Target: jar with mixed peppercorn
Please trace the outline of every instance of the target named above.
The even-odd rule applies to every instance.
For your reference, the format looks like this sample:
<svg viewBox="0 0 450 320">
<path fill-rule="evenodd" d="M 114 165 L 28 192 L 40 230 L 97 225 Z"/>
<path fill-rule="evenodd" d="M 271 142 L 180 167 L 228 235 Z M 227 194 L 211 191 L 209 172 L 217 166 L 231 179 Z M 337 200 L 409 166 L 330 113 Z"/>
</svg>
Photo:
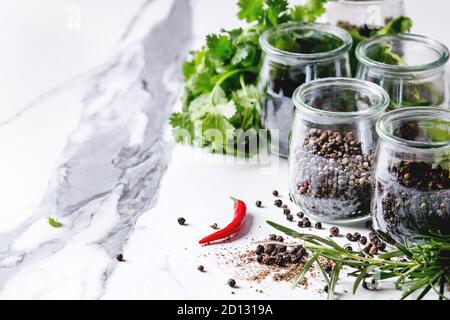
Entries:
<svg viewBox="0 0 450 320">
<path fill-rule="evenodd" d="M 352 46 L 351 36 L 343 29 L 329 25 L 314 23 L 286 23 L 270 29 L 263 33 L 259 41 L 264 54 L 261 70 L 259 76 L 259 88 L 262 99 L 262 121 L 270 136 L 271 142 L 271 150 L 283 157 L 288 157 L 288 139 L 294 115 L 294 108 L 292 102 L 292 95 L 295 89 L 302 84 L 318 78 L 337 77 L 346 77 L 350 76 L 348 52 Z"/>
<path fill-rule="evenodd" d="M 398 242 L 402 242 L 405 236 L 409 241 L 414 241 L 414 236 L 435 234 L 450 235 L 450 111 L 442 108 L 418 107 L 397 110 L 386 114 L 377 122 L 377 131 L 380 137 L 376 155 L 376 163 L 374 172 L 375 188 L 373 207 L 373 225 L 378 232 Z"/>
<path fill-rule="evenodd" d="M 290 144 L 289 164 L 290 188 L 294 202 L 301 207 L 304 212 L 322 221 L 351 221 L 368 218 L 372 197 L 372 168 L 373 156 L 378 138 L 375 129 L 376 121 L 389 104 L 388 93 L 378 85 L 362 80 L 347 78 L 329 78 L 310 82 L 298 88 L 292 96 L 296 109 Z"/>
</svg>

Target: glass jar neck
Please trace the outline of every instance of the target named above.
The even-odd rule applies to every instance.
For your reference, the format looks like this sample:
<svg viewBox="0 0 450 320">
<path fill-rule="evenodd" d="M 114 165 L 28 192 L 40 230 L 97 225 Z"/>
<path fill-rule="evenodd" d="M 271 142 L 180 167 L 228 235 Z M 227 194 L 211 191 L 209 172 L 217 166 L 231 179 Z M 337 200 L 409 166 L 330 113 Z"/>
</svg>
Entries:
<svg viewBox="0 0 450 320">
<path fill-rule="evenodd" d="M 263 51 L 268 58 L 279 63 L 293 65 L 326 61 L 332 61 L 348 53 L 352 46 L 352 38 L 346 31 L 340 28 L 326 24 L 316 23 L 285 23 L 267 30 L 259 37 L 259 42 Z M 330 50 L 313 53 L 295 52 L 281 49 L 273 44 L 271 39 L 280 34 L 289 35 L 296 32 L 300 32 L 311 35 L 303 37 L 311 42 L 318 41 L 317 38 L 324 37 L 333 38 L 339 40 L 342 44 Z"/>
<path fill-rule="evenodd" d="M 390 112 L 384 115 L 378 120 L 376 129 L 381 141 L 391 145 L 392 149 L 404 152 L 417 153 L 441 154 L 450 157 L 450 110 L 444 108 L 424 107 L 414 107 L 401 109 Z"/>
<path fill-rule="evenodd" d="M 297 88 L 293 95 L 293 101 L 297 111 L 303 116 L 311 116 L 318 117 L 328 122 L 337 123 L 346 123 L 357 120 L 377 118 L 385 110 L 389 104 L 389 97 L 387 92 L 379 86 L 373 83 L 359 79 L 345 78 L 326 78 L 309 82 Z"/>
<path fill-rule="evenodd" d="M 400 77 L 420 77 L 443 71 L 449 58 L 449 50 L 444 44 L 429 38 L 423 36 L 412 34 L 400 34 L 398 35 L 389 35 L 377 36 L 364 41 L 359 44 L 356 49 L 356 56 L 360 64 L 365 67 L 369 68 L 374 72 L 382 73 Z M 407 57 L 411 50 L 411 57 Z"/>
</svg>

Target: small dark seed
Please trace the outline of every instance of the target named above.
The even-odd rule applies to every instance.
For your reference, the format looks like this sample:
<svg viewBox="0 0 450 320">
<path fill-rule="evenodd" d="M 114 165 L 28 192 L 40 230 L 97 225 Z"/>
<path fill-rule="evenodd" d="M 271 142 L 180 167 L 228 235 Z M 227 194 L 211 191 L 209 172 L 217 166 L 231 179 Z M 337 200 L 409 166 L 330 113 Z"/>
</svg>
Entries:
<svg viewBox="0 0 450 320">
<path fill-rule="evenodd" d="M 333 227 L 331 227 L 330 230 L 330 235 L 334 237 L 338 236 L 339 234 L 339 228 L 335 226 Z"/>
<path fill-rule="evenodd" d="M 384 251 L 386 248 L 386 243 L 381 241 L 377 243 L 376 246 L 379 250 Z"/>
<path fill-rule="evenodd" d="M 326 264 L 328 265 L 325 265 L 324 270 L 326 273 L 331 273 L 332 269 L 333 269 L 331 265 L 330 264 Z"/>
<path fill-rule="evenodd" d="M 311 227 L 311 222 L 309 220 L 305 220 L 304 222 L 304 226 L 307 228 Z"/>
<path fill-rule="evenodd" d="M 116 257 L 117 261 L 121 262 L 125 261 L 124 260 L 123 254 L 120 254 L 116 255 Z"/>
<path fill-rule="evenodd" d="M 236 281 L 233 279 L 229 279 L 227 283 L 230 287 L 234 288 L 236 285 Z"/>
<path fill-rule="evenodd" d="M 296 214 L 298 216 L 296 217 L 303 218 L 304 217 L 304 213 L 302 212 L 300 212 Z"/>
<path fill-rule="evenodd" d="M 257 255 L 256 260 L 258 263 L 262 263 L 263 259 L 263 256 L 261 255 Z"/>
<path fill-rule="evenodd" d="M 286 218 L 287 218 L 288 221 L 293 221 L 293 217 L 294 219 L 293 215 L 288 214 Z"/>
<path fill-rule="evenodd" d="M 368 220 L 370 221 L 366 221 L 365 224 L 366 228 L 370 230 L 373 230 L 373 225 L 372 221 Z"/>
<path fill-rule="evenodd" d="M 278 197 L 279 196 L 279 192 L 276 190 L 275 190 L 272 192 L 273 196 Z"/>
<path fill-rule="evenodd" d="M 284 209 L 287 209 L 289 207 L 285 204 L 284 203 L 281 207 Z"/>
<path fill-rule="evenodd" d="M 351 245 L 347 245 L 343 248 L 348 251 L 353 251 L 353 249 Z"/>
<path fill-rule="evenodd" d="M 328 285 L 325 285 L 324 289 L 323 289 L 325 293 L 328 293 L 329 287 L 328 289 Z"/>
<path fill-rule="evenodd" d="M 353 235 L 351 233 L 347 233 L 346 235 L 346 239 L 350 241 L 355 241 L 353 239 Z"/>
<path fill-rule="evenodd" d="M 179 224 L 180 225 L 184 225 L 186 221 L 185 218 L 181 217 L 177 220 Z"/>
<path fill-rule="evenodd" d="M 321 222 L 316 222 L 315 224 L 315 228 L 318 229 L 322 229 L 322 225 Z"/>
<path fill-rule="evenodd" d="M 202 272 L 206 271 L 204 269 L 204 266 L 202 265 L 200 265 L 197 267 L 198 271 Z"/>
<path fill-rule="evenodd" d="M 219 229 L 218 225 L 216 224 L 218 223 L 213 223 L 215 224 L 210 225 L 211 228 L 215 230 Z"/>
<path fill-rule="evenodd" d="M 361 237 L 361 234 L 357 232 L 356 231 L 353 235 L 353 236 L 355 239 L 355 241 L 359 241 Z"/>
<path fill-rule="evenodd" d="M 365 236 L 361 236 L 361 239 L 360 237 L 359 241 L 362 245 L 366 245 L 367 243 L 367 238 Z"/>
<path fill-rule="evenodd" d="M 278 199 L 274 201 L 274 205 L 278 207 L 281 207 L 282 205 L 282 201 L 279 199 Z"/>
<path fill-rule="evenodd" d="M 283 210 L 283 212 L 285 215 L 289 215 L 291 213 L 290 209 L 287 209 L 287 208 Z"/>
<path fill-rule="evenodd" d="M 298 225 L 297 223 L 298 227 L 303 228 L 304 226 L 304 221 L 298 221 Z"/>
<path fill-rule="evenodd" d="M 262 207 L 262 203 L 259 199 L 258 201 L 256 201 L 255 205 L 257 205 L 255 206 L 259 208 Z"/>
<path fill-rule="evenodd" d="M 270 234 L 268 238 L 268 240 L 273 241 L 275 241 L 277 237 L 275 234 Z"/>
<path fill-rule="evenodd" d="M 256 254 L 259 255 L 264 253 L 264 246 L 262 245 L 258 245 L 255 251 Z"/>
<path fill-rule="evenodd" d="M 280 242 L 284 242 L 284 238 L 282 236 L 278 236 L 276 239 L 276 241 Z"/>
</svg>

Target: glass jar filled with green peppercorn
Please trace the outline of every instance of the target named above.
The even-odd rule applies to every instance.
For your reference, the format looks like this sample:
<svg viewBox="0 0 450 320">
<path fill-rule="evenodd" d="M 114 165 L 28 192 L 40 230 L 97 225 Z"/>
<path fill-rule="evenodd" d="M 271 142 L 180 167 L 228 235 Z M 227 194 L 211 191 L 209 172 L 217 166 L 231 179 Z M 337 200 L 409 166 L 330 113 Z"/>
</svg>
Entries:
<svg viewBox="0 0 450 320">
<path fill-rule="evenodd" d="M 418 107 L 395 110 L 383 115 L 377 123 L 377 132 L 380 137 L 375 159 L 374 173 L 375 191 L 372 213 L 373 225 L 378 232 L 386 237 L 401 243 L 405 237 L 410 241 L 414 241 L 413 236 L 450 235 L 450 110 L 442 108 Z"/>
<path fill-rule="evenodd" d="M 449 50 L 444 44 L 423 36 L 411 34 L 399 34 L 373 37 L 360 43 L 356 49 L 356 54 L 359 64 L 356 77 L 379 84 L 389 93 L 391 100 L 390 110 L 406 107 L 417 106 L 447 106 L 449 97 L 447 77 L 445 65 L 449 58 Z"/>
<path fill-rule="evenodd" d="M 307 214 L 322 221 L 348 222 L 365 219 L 369 216 L 372 198 L 372 164 L 378 137 L 375 130 L 375 122 L 389 105 L 389 97 L 385 90 L 377 85 L 363 80 L 348 78 L 329 78 L 316 80 L 303 85 L 294 92 L 293 99 L 296 109 L 290 144 L 289 165 L 290 192 L 294 202 Z"/>
<path fill-rule="evenodd" d="M 302 84 L 318 78 L 335 77 L 346 77 L 350 76 L 348 52 L 352 45 L 352 40 L 349 34 L 342 29 L 329 25 L 313 23 L 309 24 L 287 23 L 267 30 L 260 38 L 260 44 L 264 53 L 261 71 L 259 77 L 259 88 L 262 99 L 262 117 L 265 128 L 268 129 L 271 140 L 271 150 L 283 157 L 287 157 L 288 151 L 288 138 L 294 114 L 294 108 L 292 102 L 292 95 L 295 89 Z"/>
</svg>

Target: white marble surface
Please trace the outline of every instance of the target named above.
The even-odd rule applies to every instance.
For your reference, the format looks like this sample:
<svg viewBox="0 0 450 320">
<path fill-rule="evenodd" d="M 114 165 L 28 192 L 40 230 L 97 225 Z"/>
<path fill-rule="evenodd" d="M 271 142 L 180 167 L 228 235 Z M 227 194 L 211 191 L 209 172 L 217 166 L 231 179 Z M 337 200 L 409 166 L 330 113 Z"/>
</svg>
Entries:
<svg viewBox="0 0 450 320">
<path fill-rule="evenodd" d="M 319 278 L 311 281 L 310 289 L 291 289 L 290 283 L 274 283 L 270 279 L 257 284 L 246 281 L 246 274 L 237 270 L 220 254 L 244 251 L 272 231 L 264 222 L 268 219 L 286 223 L 272 205 L 271 189 L 278 188 L 286 201 L 287 163 L 274 157 L 264 164 L 234 163 L 234 159 L 211 155 L 188 147 L 174 145 L 168 133 L 167 118 L 173 108 L 177 108 L 181 85 L 180 64 L 189 49 L 198 47 L 206 34 L 227 26 L 231 28 L 241 23 L 235 18 L 235 1 L 222 0 L 74 1 L 49 2 L 39 6 L 22 0 L 0 6 L 2 24 L 12 31 L 1 35 L 2 39 L 0 95 L 0 143 L 2 150 L 0 161 L 0 195 L 0 299 L 118 299 L 271 298 L 324 299 L 325 295 L 316 290 L 324 285 Z M 245 234 L 231 243 L 204 247 L 197 245 L 198 239 L 211 231 L 209 225 L 216 222 L 223 227 L 232 216 L 230 194 L 248 202 L 250 215 Z M 425 12 L 418 1 L 408 0 L 407 10 L 415 22 L 415 32 L 430 35 L 450 45 L 449 21 L 435 18 L 450 4 L 443 0 L 435 0 Z M 350 295 L 350 280 L 343 280 L 338 289 L 338 299 L 377 299 L 398 298 L 400 293 L 385 286 L 378 292 L 359 291 L 356 296 Z M 70 19 L 78 8 L 81 13 L 81 28 L 74 28 Z M 65 225 L 58 229 L 50 227 L 46 220 L 49 215 L 57 218 Z M 232 276 L 238 281 L 239 288 L 232 290 L 224 284 Z M 268 204 L 266 208 L 256 210 L 252 204 L 257 198 Z M 185 216 L 189 225 L 181 227 L 176 222 L 178 216 Z M 117 263 L 115 254 L 124 253 L 125 262 Z M 195 269 L 202 263 L 208 271 L 202 274 Z M 342 232 L 359 229 L 355 226 Z"/>
</svg>

